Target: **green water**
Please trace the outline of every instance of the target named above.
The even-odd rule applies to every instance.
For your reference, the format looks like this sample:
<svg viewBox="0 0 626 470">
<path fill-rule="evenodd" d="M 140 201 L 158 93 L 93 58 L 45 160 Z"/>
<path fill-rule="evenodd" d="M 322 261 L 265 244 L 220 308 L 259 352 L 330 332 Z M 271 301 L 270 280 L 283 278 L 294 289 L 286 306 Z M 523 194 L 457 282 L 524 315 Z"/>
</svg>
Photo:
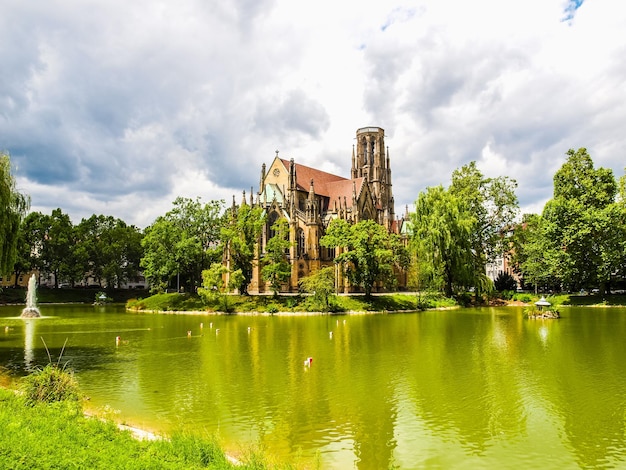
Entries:
<svg viewBox="0 0 626 470">
<path fill-rule="evenodd" d="M 62 362 L 69 361 L 93 406 L 119 409 L 118 419 L 146 428 L 167 431 L 183 428 L 216 434 L 234 451 L 255 443 L 282 459 L 317 463 L 324 469 L 449 468 L 626 468 L 626 308 L 566 308 L 561 320 L 526 320 L 518 308 L 471 309 L 390 315 L 319 316 L 308 317 L 210 316 L 136 314 L 110 307 L 42 306 L 43 319 L 19 320 L 20 307 L 0 308 L 0 363 L 18 376 L 34 365 L 48 363 L 42 337 L 55 360 L 67 339 Z M 303 365 L 309 355 L 314 360 L 310 368 Z"/>
</svg>

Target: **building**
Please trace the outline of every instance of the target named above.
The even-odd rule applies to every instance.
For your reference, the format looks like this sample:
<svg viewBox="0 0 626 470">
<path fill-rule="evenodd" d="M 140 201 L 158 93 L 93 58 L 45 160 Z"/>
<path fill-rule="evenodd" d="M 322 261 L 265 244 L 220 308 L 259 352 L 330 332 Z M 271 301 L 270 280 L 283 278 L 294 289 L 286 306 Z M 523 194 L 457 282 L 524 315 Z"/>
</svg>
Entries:
<svg viewBox="0 0 626 470">
<path fill-rule="evenodd" d="M 262 165 L 259 188 L 255 201 L 251 193 L 249 203 L 263 208 L 266 215 L 266 222 L 258 244 L 258 255 L 253 265 L 253 277 L 248 290 L 252 293 L 269 292 L 271 287 L 262 280 L 259 259 L 263 256 L 267 242 L 273 235 L 271 227 L 280 218 L 285 218 L 289 224 L 290 247 L 288 257 L 291 267 L 291 279 L 283 287 L 283 291 L 298 291 L 298 280 L 325 266 L 332 266 L 335 255 L 334 249 L 327 249 L 320 246 L 319 242 L 330 222 L 335 219 L 343 219 L 352 223 L 370 219 L 376 221 L 391 231 L 397 231 L 394 208 L 389 151 L 384 142 L 384 129 L 377 127 L 364 127 L 356 131 L 356 143 L 353 147 L 351 173 L 349 179 L 296 163 L 293 159 L 287 160 L 279 157 L 277 152 L 270 166 Z M 336 279 L 338 290 L 347 292 L 352 290 L 341 272 L 337 272 Z"/>
</svg>

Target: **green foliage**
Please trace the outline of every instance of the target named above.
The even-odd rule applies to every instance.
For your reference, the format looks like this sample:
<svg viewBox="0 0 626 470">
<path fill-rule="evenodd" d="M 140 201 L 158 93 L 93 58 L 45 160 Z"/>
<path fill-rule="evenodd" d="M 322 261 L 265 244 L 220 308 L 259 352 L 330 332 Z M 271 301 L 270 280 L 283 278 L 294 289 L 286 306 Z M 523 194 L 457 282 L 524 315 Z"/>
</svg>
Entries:
<svg viewBox="0 0 626 470">
<path fill-rule="evenodd" d="M 217 305 L 220 310 L 226 312 L 232 312 L 232 307 L 229 302 L 229 295 L 228 291 L 237 288 L 241 282 L 242 275 L 240 270 L 230 273 L 228 286 L 224 281 L 225 275 L 230 272 L 222 263 L 213 263 L 209 269 L 202 272 L 203 282 L 203 287 L 198 289 L 198 293 L 203 300 L 209 305 Z"/>
<path fill-rule="evenodd" d="M 457 302 L 452 298 L 445 297 L 439 292 L 428 291 L 421 293 L 419 307 L 416 303 L 416 298 L 415 294 L 398 293 L 366 297 L 365 295 L 332 296 L 329 300 L 328 312 L 336 312 L 353 311 L 357 312 L 374 311 L 397 311 L 402 310 L 411 311 L 428 308 L 445 308 L 457 306 Z M 228 295 L 229 312 L 261 312 L 276 313 L 280 311 L 290 312 L 322 312 L 318 302 L 311 301 L 312 296 L 286 296 L 270 297 L 263 295 Z M 126 307 L 130 309 L 153 311 L 224 311 L 219 303 L 208 306 L 199 299 L 191 296 L 178 294 L 157 294 L 146 299 L 129 301 Z"/>
<path fill-rule="evenodd" d="M 78 404 L 81 397 L 78 385 L 72 371 L 58 365 L 51 363 L 46 365 L 43 369 L 39 368 L 32 373 L 22 379 L 21 390 L 26 404 L 30 406 L 40 403 L 45 403 L 69 401 L 74 402 Z"/>
<path fill-rule="evenodd" d="M 474 218 L 459 198 L 442 187 L 429 187 L 426 192 L 420 193 L 416 205 L 416 209 L 412 216 L 412 239 L 411 248 L 414 252 L 414 263 L 419 263 L 418 285 L 424 285 L 443 292 L 449 298 L 456 290 L 463 290 L 475 284 L 477 275 L 481 273 L 480 266 L 472 249 L 472 230 L 475 223 Z"/>
<path fill-rule="evenodd" d="M 269 239 L 266 245 L 266 251 L 263 257 L 261 273 L 262 277 L 265 281 L 269 281 L 275 296 L 278 293 L 283 283 L 289 280 L 291 273 L 291 265 L 287 260 L 285 253 L 290 248 L 289 233 L 289 227 L 286 219 L 280 218 L 273 224 L 271 228 L 275 235 Z"/>
<path fill-rule="evenodd" d="M 314 272 L 299 281 L 301 289 L 305 292 L 312 294 L 310 298 L 311 304 L 310 308 L 325 312 L 331 310 L 334 303 L 335 278 L 334 271 L 334 267 L 325 267 Z"/>
<path fill-rule="evenodd" d="M 527 303 L 531 302 L 533 297 L 530 294 L 526 293 L 523 293 L 519 294 L 515 294 L 512 299 L 518 301 L 522 302 Z"/>
<path fill-rule="evenodd" d="M 76 228 L 77 234 L 76 258 L 82 262 L 82 275 L 88 274 L 96 279 L 100 285 L 104 280 L 108 287 L 119 287 L 121 283 L 130 280 L 138 274 L 140 266 L 140 260 L 143 252 L 141 242 L 143 235 L 135 226 L 129 226 L 123 221 L 110 216 L 98 215 L 93 215 L 88 219 L 82 219 Z"/>
<path fill-rule="evenodd" d="M 454 171 L 452 175 L 452 183 L 449 189 L 450 193 L 458 198 L 473 217 L 474 221 L 471 231 L 471 244 L 475 254 L 484 269 L 484 263 L 492 260 L 509 248 L 506 240 L 503 236 L 503 232 L 511 227 L 517 215 L 518 209 L 518 201 L 515 192 L 517 185 L 516 181 L 504 176 L 493 178 L 486 178 L 478 169 L 475 162 L 472 162 Z"/>
<path fill-rule="evenodd" d="M 176 469 L 251 470 L 294 468 L 287 464 L 272 465 L 263 454 L 253 449 L 244 449 L 241 465 L 230 463 L 217 438 L 203 434 L 176 431 L 170 438 L 151 441 L 141 441 L 134 438 L 130 432 L 121 430 L 111 421 L 85 417 L 70 407 L 49 404 L 33 407 L 24 406 L 24 401 L 9 390 L 0 389 L 0 441 L 3 445 L 0 453 L 1 467 L 22 470 L 37 468 L 60 468 L 129 469 L 133 470 L 154 469 L 172 470 Z"/>
<path fill-rule="evenodd" d="M 4 152 L 0 152 L 0 275 L 7 274 L 13 271 L 16 257 L 16 251 L 20 224 L 26 213 L 29 207 L 29 199 L 18 191 L 16 190 L 15 179 L 11 171 L 11 164 L 9 155 Z"/>
<path fill-rule="evenodd" d="M 199 297 L 193 296 L 189 294 L 167 293 L 163 293 L 154 295 L 144 299 L 131 300 L 127 302 L 127 308 L 135 310 L 156 311 L 201 311 L 206 310 L 206 306 Z"/>
<path fill-rule="evenodd" d="M 239 208 L 234 207 L 231 209 L 226 222 L 221 229 L 221 240 L 225 247 L 227 257 L 229 258 L 231 267 L 234 271 L 240 271 L 242 275 L 240 284 L 237 287 L 240 293 L 247 294 L 247 288 L 252 278 L 252 264 L 255 257 L 255 249 L 262 231 L 265 220 L 263 209 L 259 208 L 253 208 L 244 202 Z"/>
<path fill-rule="evenodd" d="M 352 225 L 341 219 L 336 219 L 331 222 L 325 234 L 320 241 L 321 246 L 336 248 L 338 253 L 335 260 L 343 269 L 351 283 L 356 286 L 362 287 L 367 297 L 371 296 L 372 289 L 377 282 L 381 282 L 388 288 L 395 286 L 394 268 L 404 271 L 408 266 L 408 254 L 397 235 L 388 233 L 384 227 L 371 220 L 365 220 Z"/>
<path fill-rule="evenodd" d="M 199 197 L 195 200 L 179 197 L 174 201 L 172 210 L 157 219 L 150 227 L 146 228 L 142 243 L 144 254 L 140 264 L 155 293 L 162 291 L 169 285 L 171 280 L 178 276 L 188 292 L 194 292 L 200 281 L 202 271 L 221 258 L 221 250 L 219 243 L 219 235 L 224 219 L 222 213 L 223 201 L 211 201 L 203 205 Z"/>
<path fill-rule="evenodd" d="M 545 259 L 558 281 L 568 289 L 578 290 L 582 287 L 600 286 L 602 293 L 606 289 L 614 272 L 624 274 L 624 262 L 626 254 L 624 240 L 626 236 L 625 213 L 623 204 L 616 200 L 618 186 L 610 169 L 594 168 L 591 158 L 583 147 L 576 151 L 570 149 L 567 153 L 568 159 L 554 176 L 554 196 L 546 205 L 542 213 L 540 239 Z"/>
<path fill-rule="evenodd" d="M 499 292 L 510 291 L 515 291 L 517 287 L 517 282 L 510 273 L 506 272 L 500 271 L 497 277 L 494 282 L 494 286 L 495 290 Z"/>
<path fill-rule="evenodd" d="M 448 297 L 473 287 L 478 295 L 492 290 L 492 284 L 485 274 L 485 264 L 508 248 L 502 233 L 512 225 L 518 209 L 517 198 L 515 194 L 516 182 L 506 177 L 484 178 L 474 161 L 453 172 L 451 186 L 446 190 L 441 186 L 428 188 L 426 192 L 420 194 L 416 203 L 416 210 L 412 217 L 412 238 L 410 247 L 413 253 L 410 274 L 410 285 L 420 291 L 425 286 L 442 291 Z"/>
</svg>

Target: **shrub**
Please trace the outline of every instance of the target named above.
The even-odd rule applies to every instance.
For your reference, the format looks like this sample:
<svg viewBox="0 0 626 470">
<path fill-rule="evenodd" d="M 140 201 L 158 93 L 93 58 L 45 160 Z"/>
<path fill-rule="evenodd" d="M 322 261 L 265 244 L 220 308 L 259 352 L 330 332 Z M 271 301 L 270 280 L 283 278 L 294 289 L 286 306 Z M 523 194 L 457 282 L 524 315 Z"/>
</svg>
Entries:
<svg viewBox="0 0 626 470">
<path fill-rule="evenodd" d="M 21 388 L 26 404 L 33 406 L 38 403 L 66 402 L 66 401 L 79 403 L 81 396 L 77 382 L 72 371 L 58 365 L 50 363 L 42 369 L 38 368 L 32 373 L 22 379 Z"/>
<path fill-rule="evenodd" d="M 517 287 L 517 282 L 510 274 L 506 272 L 500 271 L 497 277 L 494 281 L 494 286 L 496 291 L 500 292 L 509 291 L 515 291 Z"/>
<path fill-rule="evenodd" d="M 521 302 L 528 303 L 532 301 L 532 297 L 531 294 L 525 293 L 521 293 L 523 294 L 516 294 L 513 299 Z"/>
</svg>

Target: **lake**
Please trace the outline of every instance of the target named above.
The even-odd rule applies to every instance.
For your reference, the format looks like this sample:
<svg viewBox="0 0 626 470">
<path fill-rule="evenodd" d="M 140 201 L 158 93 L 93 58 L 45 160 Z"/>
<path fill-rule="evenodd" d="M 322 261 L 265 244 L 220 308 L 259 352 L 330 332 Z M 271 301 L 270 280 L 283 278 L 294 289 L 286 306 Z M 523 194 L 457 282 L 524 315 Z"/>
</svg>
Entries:
<svg viewBox="0 0 626 470">
<path fill-rule="evenodd" d="M 626 465 L 626 308 L 563 308 L 561 320 L 528 320 L 517 307 L 446 310 L 406 314 L 315 316 L 228 316 L 139 314 L 115 307 L 41 305 L 42 319 L 20 320 L 21 307 L 0 307 L 0 363 L 16 376 L 48 361 L 44 340 L 55 363 L 67 340 L 61 361 L 74 369 L 83 391 L 90 397 L 89 407 L 117 409 L 117 420 L 162 433 L 182 429 L 217 435 L 233 453 L 254 444 L 283 460 L 317 464 L 323 469 L 448 468 L 612 468 Z M 303 365 L 308 356 L 313 359 L 310 366 Z"/>
</svg>

